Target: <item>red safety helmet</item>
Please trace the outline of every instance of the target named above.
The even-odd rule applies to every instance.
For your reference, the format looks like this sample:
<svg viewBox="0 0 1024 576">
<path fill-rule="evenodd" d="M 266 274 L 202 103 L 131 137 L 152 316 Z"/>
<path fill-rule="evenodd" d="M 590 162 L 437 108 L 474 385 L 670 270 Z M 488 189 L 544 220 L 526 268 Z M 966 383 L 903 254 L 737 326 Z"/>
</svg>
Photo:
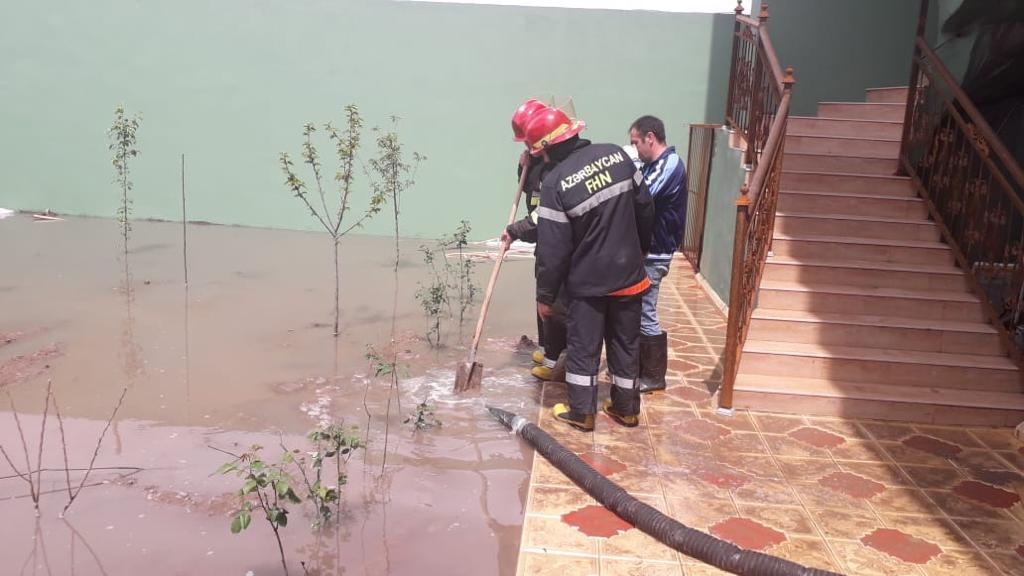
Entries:
<svg viewBox="0 0 1024 576">
<path fill-rule="evenodd" d="M 533 115 L 526 127 L 525 136 L 525 142 L 531 154 L 537 156 L 546 148 L 564 141 L 580 133 L 585 127 L 585 122 L 576 119 L 572 119 L 564 112 L 556 108 L 548 108 L 547 110 Z"/>
<path fill-rule="evenodd" d="M 514 141 L 520 142 L 525 140 L 525 132 L 529 119 L 535 114 L 548 108 L 546 104 L 536 99 L 529 99 L 517 108 L 512 117 L 511 123 L 514 136 Z"/>
</svg>

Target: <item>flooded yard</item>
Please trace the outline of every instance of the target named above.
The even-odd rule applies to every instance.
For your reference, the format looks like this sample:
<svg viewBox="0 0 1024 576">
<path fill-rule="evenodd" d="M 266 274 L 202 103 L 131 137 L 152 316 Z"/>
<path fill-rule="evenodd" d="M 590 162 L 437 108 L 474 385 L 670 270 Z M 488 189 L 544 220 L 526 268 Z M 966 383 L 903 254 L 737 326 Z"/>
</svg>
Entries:
<svg viewBox="0 0 1024 576">
<path fill-rule="evenodd" d="M 539 388 L 526 369 L 530 359 L 516 348 L 522 334 L 535 335 L 531 259 L 511 260 L 503 266 L 479 355 L 486 368 L 482 392 L 459 396 L 452 394 L 456 365 L 464 359 L 479 307 L 473 307 L 460 332 L 457 319 L 442 324 L 446 347 L 432 349 L 423 337 L 428 325 L 414 293 L 429 274 L 413 239 L 401 242 L 396 321 L 399 373 L 397 392 L 389 376 L 377 376 L 366 356 L 368 346 L 384 354 L 390 347 L 394 290 L 393 239 L 352 235 L 342 241 L 341 336 L 332 338 L 334 281 L 329 238 L 323 234 L 200 225 L 188 226 L 188 287 L 185 283 L 181 223 L 133 222 L 129 259 L 131 289 L 126 292 L 118 226 L 116 221 L 80 218 L 45 223 L 20 215 L 0 221 L 0 442 L 14 465 L 0 459 L 0 574 L 282 574 L 275 535 L 257 510 L 247 531 L 234 535 L 229 529 L 243 479 L 214 473 L 220 466 L 256 443 L 275 462 L 284 446 L 304 452 L 313 449 L 304 434 L 323 424 L 354 426 L 367 445 L 348 460 L 337 526 L 311 530 L 314 511 L 309 504 L 292 505 L 289 524 L 280 531 L 290 574 L 514 574 L 532 453 L 485 413 L 485 403 L 533 416 Z M 441 426 L 418 431 L 411 420 L 421 402 L 431 405 Z M 40 515 L 37 519 L 25 470 L 36 469 L 39 458 Z M 81 492 L 61 519 L 71 488 L 82 483 L 101 434 L 104 440 Z M 476 281 L 482 292 L 492 261 L 477 264 Z M 47 410 L 47 382 L 51 382 L 53 402 Z"/>
</svg>

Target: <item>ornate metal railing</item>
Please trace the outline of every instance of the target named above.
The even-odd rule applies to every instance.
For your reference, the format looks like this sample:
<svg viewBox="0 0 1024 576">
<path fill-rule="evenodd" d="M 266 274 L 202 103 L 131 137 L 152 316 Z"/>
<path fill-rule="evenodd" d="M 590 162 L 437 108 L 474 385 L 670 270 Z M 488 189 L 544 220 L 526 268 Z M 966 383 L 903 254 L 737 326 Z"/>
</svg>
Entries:
<svg viewBox="0 0 1024 576">
<path fill-rule="evenodd" d="M 1020 362 L 1024 326 L 1024 172 L 936 54 L 919 34 L 916 39 L 900 163 L 901 171 L 910 176 L 961 268 L 967 272 L 974 289 L 985 304 L 990 319 L 999 330 L 1009 354 Z M 927 16 L 922 7 L 922 19 Z"/>
<path fill-rule="evenodd" d="M 726 109 L 726 126 L 739 135 L 745 148 L 744 162 L 755 170 L 765 148 L 771 123 L 781 103 L 783 74 L 767 31 L 768 7 L 766 2 L 761 3 L 759 18 L 755 19 L 742 15 L 742 3 L 738 2 L 734 27 L 733 48 L 729 86 Z"/>
<path fill-rule="evenodd" d="M 695 271 L 699 271 L 706 215 L 707 198 L 710 176 L 711 160 L 715 134 L 718 125 L 706 124 L 692 124 L 690 128 L 687 168 L 687 204 L 685 232 L 681 250 Z"/>
<path fill-rule="evenodd" d="M 767 32 L 767 4 L 762 2 L 760 18 L 756 22 L 739 14 L 737 9 L 732 70 L 727 108 L 727 124 L 743 136 L 746 144 L 745 163 L 752 167 L 752 175 L 736 202 L 737 206 L 724 363 L 719 399 L 719 410 L 732 410 L 733 388 L 760 282 L 771 245 L 781 176 L 784 141 L 794 80 L 792 67 L 782 72 Z"/>
</svg>

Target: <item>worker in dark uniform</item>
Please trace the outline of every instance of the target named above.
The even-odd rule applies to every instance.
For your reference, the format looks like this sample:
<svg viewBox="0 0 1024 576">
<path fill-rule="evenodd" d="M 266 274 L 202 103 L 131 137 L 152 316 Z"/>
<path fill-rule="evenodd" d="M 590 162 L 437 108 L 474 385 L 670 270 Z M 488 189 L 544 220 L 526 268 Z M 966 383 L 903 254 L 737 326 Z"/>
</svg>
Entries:
<svg viewBox="0 0 1024 576">
<path fill-rule="evenodd" d="M 566 347 L 566 307 L 562 298 L 553 307 L 553 314 L 545 319 L 537 314 L 538 336 L 538 345 L 542 348 L 533 353 L 532 359 L 537 366 L 531 368 L 531 374 L 540 380 L 549 381 L 563 381 L 565 371 L 565 361 L 558 361 Z M 501 240 L 507 246 L 516 240 L 536 244 L 537 240 L 536 208 L 540 205 L 540 190 L 541 182 L 547 168 L 543 157 L 530 155 L 528 150 L 524 150 L 520 158 L 517 177 L 522 175 L 522 170 L 528 170 L 523 189 L 528 215 L 506 227 L 501 236 Z M 537 99 L 530 99 L 523 103 L 514 113 L 511 122 L 515 141 L 524 142 L 526 125 L 533 115 L 551 109 L 547 105 Z"/>
<path fill-rule="evenodd" d="M 653 203 L 643 179 L 625 150 L 614 144 L 594 144 L 577 136 L 585 124 L 555 109 L 533 116 L 527 126 L 526 141 L 533 155 L 542 156 L 551 167 L 542 182 L 538 222 L 537 267 L 537 305 L 540 315 L 547 317 L 561 290 L 568 296 L 568 338 L 566 379 L 569 404 L 558 404 L 552 409 L 555 419 L 582 431 L 593 431 L 597 404 L 597 382 L 602 344 L 604 344 L 612 381 L 611 396 L 602 410 L 618 424 L 632 428 L 639 423 L 640 393 L 637 387 L 641 297 L 650 284 L 644 268 L 644 256 L 650 248 L 653 226 Z"/>
</svg>

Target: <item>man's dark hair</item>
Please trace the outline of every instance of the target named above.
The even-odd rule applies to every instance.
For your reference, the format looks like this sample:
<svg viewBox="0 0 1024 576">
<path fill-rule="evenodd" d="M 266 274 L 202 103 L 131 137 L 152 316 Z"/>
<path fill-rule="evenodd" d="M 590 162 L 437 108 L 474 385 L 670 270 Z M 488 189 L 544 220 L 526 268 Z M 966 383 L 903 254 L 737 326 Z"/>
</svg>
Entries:
<svg viewBox="0 0 1024 576">
<path fill-rule="evenodd" d="M 642 136 L 649 132 L 654 134 L 659 143 L 665 143 L 666 139 L 664 124 L 659 118 L 649 115 L 645 115 L 634 121 L 630 128 L 631 130 L 635 130 Z"/>
</svg>

